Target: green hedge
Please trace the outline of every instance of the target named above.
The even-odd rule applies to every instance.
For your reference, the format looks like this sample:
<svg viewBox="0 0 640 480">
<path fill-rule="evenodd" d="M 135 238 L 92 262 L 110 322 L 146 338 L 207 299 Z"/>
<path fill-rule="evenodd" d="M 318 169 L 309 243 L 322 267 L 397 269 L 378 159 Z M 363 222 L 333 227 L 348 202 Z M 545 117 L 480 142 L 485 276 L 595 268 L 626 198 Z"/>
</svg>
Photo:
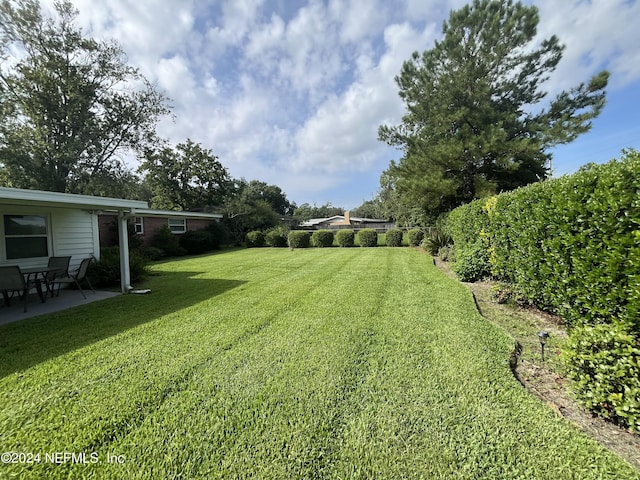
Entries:
<svg viewBox="0 0 640 480">
<path fill-rule="evenodd" d="M 290 231 L 288 235 L 288 241 L 290 248 L 308 248 L 310 245 L 310 236 L 309 232 L 305 231 Z"/>
<path fill-rule="evenodd" d="M 119 246 L 107 247 L 101 249 L 100 259 L 96 262 L 91 262 L 88 272 L 88 276 L 95 287 L 110 287 L 120 285 L 121 278 Z M 129 253 L 130 281 L 132 285 L 144 280 L 148 274 L 147 261 L 139 252 L 132 250 Z"/>
<path fill-rule="evenodd" d="M 638 400 L 637 380 L 639 372 L 636 362 L 634 381 L 618 377 L 621 370 L 606 367 L 610 353 L 624 363 L 628 361 L 627 347 L 611 346 L 602 347 L 600 340 L 590 329 L 606 331 L 614 325 L 623 325 L 631 349 L 640 349 L 640 152 L 625 151 L 623 158 L 601 165 L 588 165 L 575 174 L 535 184 L 490 198 L 476 201 L 452 211 L 448 217 L 446 227 L 454 241 L 457 270 L 473 272 L 483 270 L 499 280 L 509 282 L 517 295 L 531 303 L 562 316 L 568 324 L 571 339 L 580 338 L 579 342 L 572 341 L 567 344 L 567 369 L 574 373 L 576 395 L 583 400 L 589 398 L 588 406 L 598 413 L 606 412 L 618 421 L 637 430 L 639 415 L 636 407 Z M 581 371 L 585 362 L 593 365 L 594 377 Z M 601 385 L 613 385 L 614 391 L 608 390 Z"/>
<path fill-rule="evenodd" d="M 333 231 L 329 230 L 318 230 L 313 232 L 311 239 L 314 246 L 319 247 L 332 247 L 334 239 L 334 235 Z"/>
<path fill-rule="evenodd" d="M 358 240 L 361 247 L 373 247 L 377 246 L 378 236 L 377 232 L 373 229 L 367 228 L 359 231 L 358 234 Z"/>
<path fill-rule="evenodd" d="M 402 245 L 403 235 L 403 231 L 399 229 L 391 229 L 386 232 L 385 242 L 387 246 L 394 247 L 399 247 Z"/>
<path fill-rule="evenodd" d="M 491 267 L 489 263 L 489 254 L 491 250 L 488 244 L 489 219 L 487 207 L 493 200 L 495 203 L 495 196 L 488 200 L 477 200 L 457 208 L 448 214 L 444 235 L 449 235 L 453 242 L 456 260 L 453 266 L 454 271 L 460 276 L 462 281 L 476 281 L 490 275 Z M 430 245 L 425 245 L 426 249 L 430 250 Z"/>
<path fill-rule="evenodd" d="M 252 231 L 247 233 L 245 240 L 246 246 L 250 248 L 253 247 L 262 247 L 266 245 L 265 237 L 262 231 Z"/>
<path fill-rule="evenodd" d="M 574 328 L 566 346 L 565 362 L 569 377 L 573 380 L 577 397 L 585 406 L 599 415 L 612 420 L 640 433 L 640 344 L 637 333 L 630 332 L 628 324 L 616 322 L 612 324 L 600 324 L 593 326 L 585 325 Z"/>
<path fill-rule="evenodd" d="M 351 230 L 339 230 L 336 235 L 336 241 L 340 247 L 353 247 L 355 243 L 355 233 Z"/>
<path fill-rule="evenodd" d="M 190 255 L 201 254 L 213 250 L 216 248 L 212 234 L 208 231 L 203 229 L 201 230 L 193 230 L 185 232 L 179 239 L 179 245 L 185 249 Z"/>
<path fill-rule="evenodd" d="M 277 227 L 265 233 L 265 240 L 268 246 L 272 247 L 276 247 L 280 248 L 288 246 L 287 232 L 281 227 Z"/>
<path fill-rule="evenodd" d="M 410 230 L 409 230 L 407 235 L 408 237 L 409 245 L 414 247 L 417 246 L 421 245 L 422 242 L 424 237 L 424 233 L 422 230 L 418 229 L 412 229 Z"/>
</svg>

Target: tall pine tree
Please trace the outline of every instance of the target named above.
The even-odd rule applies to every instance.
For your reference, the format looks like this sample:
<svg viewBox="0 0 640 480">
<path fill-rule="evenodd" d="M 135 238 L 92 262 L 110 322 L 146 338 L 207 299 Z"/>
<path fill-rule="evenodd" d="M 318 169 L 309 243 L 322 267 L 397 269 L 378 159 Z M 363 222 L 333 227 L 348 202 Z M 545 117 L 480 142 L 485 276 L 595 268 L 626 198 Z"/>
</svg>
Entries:
<svg viewBox="0 0 640 480">
<path fill-rule="evenodd" d="M 494 192 L 509 190 L 546 178 L 548 171 L 545 164 L 552 158 L 548 148 L 569 142 L 590 129 L 592 119 L 598 116 L 604 105 L 609 72 L 601 71 L 590 80 L 547 101 L 542 85 L 559 63 L 564 48 L 555 35 L 537 45 L 533 44 L 539 19 L 537 8 L 506 0 L 474 0 L 473 4 L 452 12 L 443 27 L 443 39 L 421 55 L 417 52 L 404 64 L 396 81 L 407 110 L 399 126 L 379 126 L 379 139 L 403 150 L 404 154 L 398 163 L 393 162 L 385 173 L 393 178 L 399 194 L 411 203 L 422 208 L 433 217 L 458 205 Z"/>
</svg>

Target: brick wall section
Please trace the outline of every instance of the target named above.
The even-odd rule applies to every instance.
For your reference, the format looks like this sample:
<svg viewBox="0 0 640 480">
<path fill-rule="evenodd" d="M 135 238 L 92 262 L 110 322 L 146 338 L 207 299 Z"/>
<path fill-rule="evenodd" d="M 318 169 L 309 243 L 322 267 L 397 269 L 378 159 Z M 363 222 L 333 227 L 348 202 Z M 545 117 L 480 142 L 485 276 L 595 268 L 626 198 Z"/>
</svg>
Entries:
<svg viewBox="0 0 640 480">
<path fill-rule="evenodd" d="M 118 246 L 117 216 L 113 215 L 99 215 L 100 247 Z M 168 225 L 168 218 L 144 217 L 143 222 L 143 226 L 144 234 L 139 236 L 143 241 L 143 247 L 151 246 L 155 233 L 164 225 Z M 217 220 L 201 219 L 186 219 L 186 231 L 197 230 L 205 228 Z M 129 221 L 133 225 L 133 218 Z M 180 233 L 175 235 L 179 237 Z"/>
<path fill-rule="evenodd" d="M 98 221 L 99 231 L 100 247 L 104 247 L 117 246 L 118 244 L 117 215 L 98 215 Z"/>
</svg>

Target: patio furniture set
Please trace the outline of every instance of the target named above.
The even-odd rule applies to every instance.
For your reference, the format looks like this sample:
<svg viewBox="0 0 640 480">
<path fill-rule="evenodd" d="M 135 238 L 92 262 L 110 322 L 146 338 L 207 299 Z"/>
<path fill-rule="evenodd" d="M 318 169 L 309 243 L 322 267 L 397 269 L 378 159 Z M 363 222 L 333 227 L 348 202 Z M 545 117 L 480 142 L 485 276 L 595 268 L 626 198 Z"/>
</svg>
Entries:
<svg viewBox="0 0 640 480">
<path fill-rule="evenodd" d="M 71 256 L 60 256 L 58 257 L 50 257 L 47 266 L 22 268 L 16 265 L 10 265 L 0 266 L 0 290 L 4 298 L 5 306 L 10 307 L 12 298 L 17 297 L 23 301 L 24 307 L 24 312 L 27 312 L 27 298 L 31 289 L 35 288 L 42 303 L 46 302 L 48 295 L 52 298 L 59 295 L 61 286 L 75 284 L 85 299 L 87 298 L 81 286 L 81 282 L 86 281 L 94 294 L 95 290 L 87 276 L 87 272 L 92 258 L 84 258 L 76 271 L 69 271 Z"/>
</svg>

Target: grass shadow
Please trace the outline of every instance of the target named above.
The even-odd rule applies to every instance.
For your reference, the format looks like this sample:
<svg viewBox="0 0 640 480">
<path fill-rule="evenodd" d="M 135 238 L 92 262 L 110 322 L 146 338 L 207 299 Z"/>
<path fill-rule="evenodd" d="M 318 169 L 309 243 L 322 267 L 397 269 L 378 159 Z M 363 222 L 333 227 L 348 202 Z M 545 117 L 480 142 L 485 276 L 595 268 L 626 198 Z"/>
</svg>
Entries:
<svg viewBox="0 0 640 480">
<path fill-rule="evenodd" d="M 149 281 L 145 287 L 152 289 L 151 293 L 144 295 L 124 295 L 54 313 L 31 318 L 0 326 L 0 379 L 15 372 L 25 370 L 37 364 L 83 347 L 206 300 L 238 287 L 247 282 L 242 280 L 193 278 L 206 272 L 174 272 L 163 272 Z"/>
</svg>

